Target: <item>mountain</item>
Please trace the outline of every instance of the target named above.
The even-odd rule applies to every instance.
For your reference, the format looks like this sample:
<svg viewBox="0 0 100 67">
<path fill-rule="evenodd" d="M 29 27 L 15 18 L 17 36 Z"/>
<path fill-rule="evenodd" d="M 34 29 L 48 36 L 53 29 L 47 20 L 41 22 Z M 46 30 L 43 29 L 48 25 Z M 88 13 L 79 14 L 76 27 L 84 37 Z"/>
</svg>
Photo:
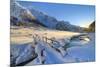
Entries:
<svg viewBox="0 0 100 67">
<path fill-rule="evenodd" d="M 46 27 L 46 26 L 39 22 L 32 14 L 29 10 L 22 6 L 14 0 L 11 0 L 11 2 L 10 9 L 11 7 L 10 12 L 10 17 L 11 25 L 19 26 L 23 26 L 21 25 L 26 26 L 26 25 L 29 26 L 41 26 Z"/>
<path fill-rule="evenodd" d="M 95 32 L 95 21 L 93 21 L 89 26 L 90 31 Z"/>
<path fill-rule="evenodd" d="M 83 32 L 83 29 L 85 28 L 82 27 L 70 24 L 68 21 L 59 21 L 58 25 L 57 23 L 56 25 L 56 29 L 59 30 L 69 31 L 78 32 Z"/>
<path fill-rule="evenodd" d="M 11 7 L 10 11 L 10 15 L 15 17 L 19 19 L 20 20 L 24 21 L 25 19 L 25 22 L 27 18 L 28 19 L 32 20 L 36 18 L 31 14 L 31 12 L 24 7 L 20 5 L 20 4 L 13 0 L 11 2 L 10 9 Z"/>
<path fill-rule="evenodd" d="M 49 29 L 53 29 L 60 30 L 68 31 L 81 32 L 83 31 L 83 28 L 78 26 L 73 25 L 68 22 L 64 21 L 60 21 L 55 18 L 45 14 L 42 12 L 38 11 L 33 8 L 29 8 L 29 9 L 24 7 L 24 6 L 15 1 L 12 1 L 11 4 L 11 25 L 26 25 L 31 26 L 29 25 L 33 26 L 36 25 L 34 26 L 39 25 L 40 25 Z M 22 1 L 23 4 L 25 1 Z"/>
<path fill-rule="evenodd" d="M 42 24 L 46 25 L 48 28 L 55 29 L 56 25 L 59 21 L 57 21 L 54 17 L 50 17 L 50 16 L 44 14 L 44 13 L 34 10 L 36 9 L 30 8 L 32 9 L 28 9 L 31 11 L 32 15 L 34 15 L 38 20 L 42 22 Z"/>
<path fill-rule="evenodd" d="M 95 21 L 93 21 L 89 26 L 89 27 L 84 29 L 85 32 L 95 32 Z"/>
</svg>

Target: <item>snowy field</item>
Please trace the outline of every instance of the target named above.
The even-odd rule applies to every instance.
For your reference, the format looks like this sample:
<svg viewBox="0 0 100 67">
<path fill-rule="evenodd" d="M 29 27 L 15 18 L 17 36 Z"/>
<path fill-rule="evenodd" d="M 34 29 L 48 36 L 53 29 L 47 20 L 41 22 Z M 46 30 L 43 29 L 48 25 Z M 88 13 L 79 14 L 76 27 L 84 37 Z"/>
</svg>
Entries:
<svg viewBox="0 0 100 67">
<path fill-rule="evenodd" d="M 95 61 L 95 33 L 80 33 L 74 32 L 51 30 L 41 30 L 37 31 L 33 29 L 35 28 L 30 27 L 32 28 L 11 28 L 11 61 L 12 65 L 29 65 L 46 64 L 52 64 L 67 63 L 82 62 Z"/>
</svg>

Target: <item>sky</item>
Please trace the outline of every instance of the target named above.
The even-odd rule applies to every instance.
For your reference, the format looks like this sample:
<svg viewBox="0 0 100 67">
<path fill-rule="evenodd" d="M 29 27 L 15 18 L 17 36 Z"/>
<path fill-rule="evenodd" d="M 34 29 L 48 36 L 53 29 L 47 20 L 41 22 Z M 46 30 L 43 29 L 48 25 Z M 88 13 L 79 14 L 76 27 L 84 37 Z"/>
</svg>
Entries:
<svg viewBox="0 0 100 67">
<path fill-rule="evenodd" d="M 46 14 L 50 16 L 54 17 L 58 20 L 62 20 L 70 22 L 72 24 L 77 25 L 83 27 L 89 27 L 87 26 L 95 20 L 95 6 L 91 5 L 82 5 L 68 4 L 64 4 L 50 3 L 36 2 L 30 2 L 32 3 L 28 2 L 30 3 L 24 3 L 23 5 L 28 8 L 33 8 Z"/>
</svg>

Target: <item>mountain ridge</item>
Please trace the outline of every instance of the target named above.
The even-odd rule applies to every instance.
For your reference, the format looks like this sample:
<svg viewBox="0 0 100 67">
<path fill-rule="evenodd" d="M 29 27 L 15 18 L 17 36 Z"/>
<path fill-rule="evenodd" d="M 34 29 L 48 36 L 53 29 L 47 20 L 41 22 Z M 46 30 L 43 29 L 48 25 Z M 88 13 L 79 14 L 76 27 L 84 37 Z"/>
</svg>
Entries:
<svg viewBox="0 0 100 67">
<path fill-rule="evenodd" d="M 15 3 L 11 3 L 11 16 L 13 16 L 17 18 L 19 18 L 17 19 L 21 21 L 22 22 L 26 22 L 24 23 L 37 21 L 39 22 L 34 22 L 39 24 L 43 26 L 44 26 L 49 29 L 61 30 L 68 31 L 81 32 L 83 31 L 83 28 L 82 27 L 73 25 L 68 22 L 64 21 L 60 21 L 53 17 L 47 15 L 42 12 L 38 11 L 33 8 L 28 9 L 22 6 L 17 2 L 13 2 Z M 60 26 L 60 28 L 58 28 L 57 29 L 57 25 L 59 25 L 58 27 Z M 63 24 L 65 24 L 64 27 L 60 25 L 62 25 Z M 61 27 L 63 29 L 60 29 Z"/>
</svg>

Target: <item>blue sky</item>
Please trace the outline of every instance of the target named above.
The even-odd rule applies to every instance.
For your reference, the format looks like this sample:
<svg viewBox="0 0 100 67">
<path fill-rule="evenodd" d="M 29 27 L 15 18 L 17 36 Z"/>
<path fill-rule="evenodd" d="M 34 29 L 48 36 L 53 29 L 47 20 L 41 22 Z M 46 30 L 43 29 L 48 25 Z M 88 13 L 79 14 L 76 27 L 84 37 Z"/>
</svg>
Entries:
<svg viewBox="0 0 100 67">
<path fill-rule="evenodd" d="M 32 7 L 33 8 L 46 14 L 50 16 L 54 17 L 58 20 L 61 20 L 68 21 L 72 24 L 77 25 L 84 27 L 87 27 L 91 22 L 95 20 L 95 6 L 91 5 L 79 5 L 65 4 L 59 4 L 55 3 L 57 4 L 51 3 L 45 3 L 41 2 L 43 3 L 39 2 L 34 2 L 30 3 L 24 3 L 24 6 L 28 8 Z"/>
</svg>

